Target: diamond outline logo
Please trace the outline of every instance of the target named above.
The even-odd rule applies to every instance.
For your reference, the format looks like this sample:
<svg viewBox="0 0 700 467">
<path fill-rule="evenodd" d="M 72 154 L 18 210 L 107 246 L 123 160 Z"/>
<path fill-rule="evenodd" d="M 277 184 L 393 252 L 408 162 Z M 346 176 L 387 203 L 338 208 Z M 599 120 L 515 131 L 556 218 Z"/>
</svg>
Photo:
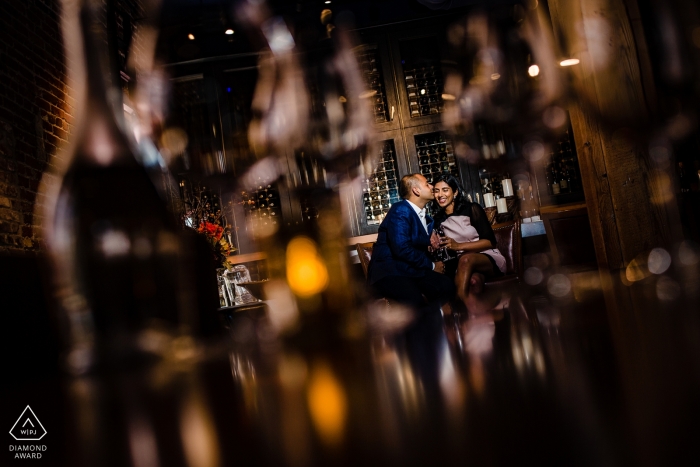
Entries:
<svg viewBox="0 0 700 467">
<path fill-rule="evenodd" d="M 36 441 L 40 440 L 47 434 L 47 430 L 43 426 L 38 418 L 33 411 L 29 405 L 27 406 L 12 427 L 9 432 L 15 440 L 20 441 Z M 29 438 L 17 438 L 13 432 L 13 431 L 17 425 L 23 418 L 27 412 L 27 410 L 30 412 L 34 419 L 43 431 L 43 435 L 42 433 L 41 436 Z M 28 414 L 22 428 L 26 425 L 27 421 L 34 427 L 34 426 Z"/>
</svg>

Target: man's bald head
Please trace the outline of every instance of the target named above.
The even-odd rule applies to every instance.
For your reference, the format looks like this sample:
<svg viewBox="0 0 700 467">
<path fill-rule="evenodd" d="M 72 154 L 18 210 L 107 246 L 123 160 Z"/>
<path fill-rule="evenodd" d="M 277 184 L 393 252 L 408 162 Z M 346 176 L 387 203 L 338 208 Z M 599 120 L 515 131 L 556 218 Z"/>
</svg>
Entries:
<svg viewBox="0 0 700 467">
<path fill-rule="evenodd" d="M 403 199 L 408 199 L 412 192 L 413 187 L 418 187 L 422 181 L 418 178 L 418 174 L 409 174 L 402 177 L 399 186 L 399 196 Z"/>
<path fill-rule="evenodd" d="M 402 198 L 411 202 L 420 208 L 424 208 L 426 204 L 434 199 L 433 190 L 433 186 L 428 183 L 425 177 L 421 174 L 416 173 L 407 175 L 402 178 L 399 187 L 399 193 Z"/>
</svg>

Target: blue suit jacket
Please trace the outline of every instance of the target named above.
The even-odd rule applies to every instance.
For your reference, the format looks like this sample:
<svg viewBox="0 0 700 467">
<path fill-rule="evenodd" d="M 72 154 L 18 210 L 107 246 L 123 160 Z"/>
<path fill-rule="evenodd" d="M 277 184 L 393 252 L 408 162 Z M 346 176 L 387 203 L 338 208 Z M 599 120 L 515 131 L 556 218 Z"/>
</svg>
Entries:
<svg viewBox="0 0 700 467">
<path fill-rule="evenodd" d="M 368 283 L 373 284 L 385 277 L 394 275 L 412 277 L 423 277 L 426 271 L 432 270 L 432 261 L 428 249 L 430 238 L 422 224 L 418 215 L 408 201 L 404 200 L 392 205 L 392 206 L 379 227 L 377 240 L 373 248 L 371 260 L 368 269 Z M 432 232 L 433 220 L 426 215 L 426 221 L 428 225 L 428 232 Z"/>
</svg>

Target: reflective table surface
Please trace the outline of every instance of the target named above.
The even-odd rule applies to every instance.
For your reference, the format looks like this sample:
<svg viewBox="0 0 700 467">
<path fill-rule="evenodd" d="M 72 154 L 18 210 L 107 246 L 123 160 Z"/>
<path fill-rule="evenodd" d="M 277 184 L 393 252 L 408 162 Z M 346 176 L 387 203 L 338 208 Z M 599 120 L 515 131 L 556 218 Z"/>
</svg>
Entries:
<svg viewBox="0 0 700 467">
<path fill-rule="evenodd" d="M 271 330 L 269 313 L 260 308 L 228 313 L 225 339 L 202 351 L 190 342 L 178 342 L 179 355 L 150 367 L 94 376 L 72 377 L 39 374 L 4 384 L 3 420 L 12 423 L 26 405 L 30 405 L 49 433 L 38 443 L 45 446 L 42 465 L 295 465 L 677 465 L 700 461 L 697 449 L 700 377 L 700 327 L 697 264 L 674 273 L 637 278 L 594 271 L 550 278 L 539 287 L 491 288 L 472 303 L 472 309 L 417 317 L 398 307 L 377 303 L 347 316 L 327 316 L 322 313 L 304 319 L 290 336 L 276 336 Z M 14 463 L 13 452 L 5 452 L 6 459 Z"/>
</svg>

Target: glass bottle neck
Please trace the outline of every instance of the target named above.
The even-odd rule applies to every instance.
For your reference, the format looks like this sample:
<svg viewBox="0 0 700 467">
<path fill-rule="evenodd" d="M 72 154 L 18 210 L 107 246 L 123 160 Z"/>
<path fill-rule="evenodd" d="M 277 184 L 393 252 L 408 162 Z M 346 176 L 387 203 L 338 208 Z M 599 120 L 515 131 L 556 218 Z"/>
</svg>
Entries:
<svg viewBox="0 0 700 467">
<path fill-rule="evenodd" d="M 97 32 L 102 28 L 97 19 L 94 8 L 87 1 L 80 11 L 80 25 L 84 51 L 85 105 L 83 109 L 83 122 L 81 130 L 83 133 L 76 157 L 85 163 L 102 166 L 117 165 L 129 165 L 137 163 L 131 150 L 131 145 L 123 130 L 123 120 L 119 119 L 120 95 L 109 79 L 109 57 L 107 43 L 105 37 Z"/>
</svg>

